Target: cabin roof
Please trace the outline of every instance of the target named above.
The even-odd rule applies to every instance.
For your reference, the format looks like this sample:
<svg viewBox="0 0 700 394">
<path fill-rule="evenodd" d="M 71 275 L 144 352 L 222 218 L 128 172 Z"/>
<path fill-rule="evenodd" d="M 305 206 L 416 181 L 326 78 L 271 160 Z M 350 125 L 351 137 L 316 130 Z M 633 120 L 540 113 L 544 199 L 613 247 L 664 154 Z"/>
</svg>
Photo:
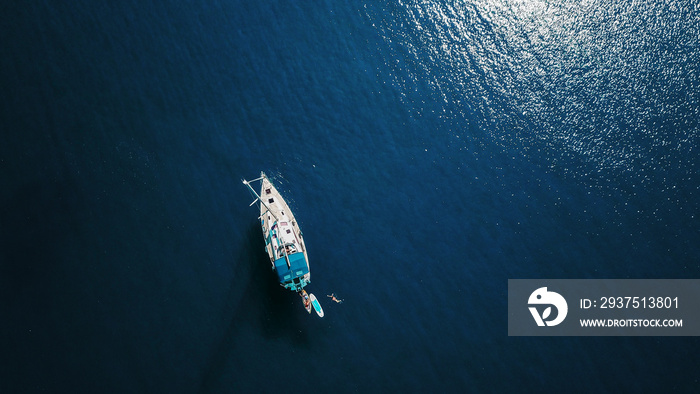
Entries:
<svg viewBox="0 0 700 394">
<path fill-rule="evenodd" d="M 280 282 L 286 282 L 298 277 L 301 277 L 309 272 L 308 265 L 303 253 L 300 252 L 288 255 L 291 266 L 291 269 L 288 267 L 284 257 L 275 260 L 275 268 Z"/>
</svg>

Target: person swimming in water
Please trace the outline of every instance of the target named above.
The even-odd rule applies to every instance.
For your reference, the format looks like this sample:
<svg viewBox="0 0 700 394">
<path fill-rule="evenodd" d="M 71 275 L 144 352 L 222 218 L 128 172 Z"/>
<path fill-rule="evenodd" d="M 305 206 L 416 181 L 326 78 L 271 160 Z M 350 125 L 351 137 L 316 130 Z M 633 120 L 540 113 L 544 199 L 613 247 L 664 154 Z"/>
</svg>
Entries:
<svg viewBox="0 0 700 394">
<path fill-rule="evenodd" d="M 336 295 L 335 294 L 335 293 L 330 294 L 332 295 L 327 295 L 327 297 L 329 297 L 334 301 L 337 303 L 341 303 L 344 301 L 342 300 L 337 299 Z"/>
</svg>

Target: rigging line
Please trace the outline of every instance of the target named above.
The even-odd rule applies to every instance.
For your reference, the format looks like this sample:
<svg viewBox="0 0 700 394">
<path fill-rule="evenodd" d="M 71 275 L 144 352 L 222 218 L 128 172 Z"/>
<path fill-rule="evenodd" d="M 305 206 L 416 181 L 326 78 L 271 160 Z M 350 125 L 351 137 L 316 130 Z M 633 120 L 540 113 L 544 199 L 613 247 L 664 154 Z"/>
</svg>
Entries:
<svg viewBox="0 0 700 394">
<path fill-rule="evenodd" d="M 262 176 L 252 181 L 246 181 L 245 179 L 242 181 L 248 188 L 256 197 L 267 209 L 270 214 L 275 218 L 275 222 L 270 229 L 279 223 L 279 219 L 277 217 L 271 209 L 263 200 L 259 194 L 250 186 L 250 182 L 253 182 L 260 180 L 264 180 L 261 182 L 261 187 L 264 183 L 264 181 L 267 177 L 262 172 Z M 289 259 L 285 248 L 282 248 L 286 263 L 289 269 L 291 269 L 291 263 Z M 279 247 L 280 238 L 279 232 L 278 231 L 277 241 Z M 270 182 L 270 183 L 272 187 L 272 183 Z M 250 204 L 251 206 L 254 204 Z"/>
</svg>

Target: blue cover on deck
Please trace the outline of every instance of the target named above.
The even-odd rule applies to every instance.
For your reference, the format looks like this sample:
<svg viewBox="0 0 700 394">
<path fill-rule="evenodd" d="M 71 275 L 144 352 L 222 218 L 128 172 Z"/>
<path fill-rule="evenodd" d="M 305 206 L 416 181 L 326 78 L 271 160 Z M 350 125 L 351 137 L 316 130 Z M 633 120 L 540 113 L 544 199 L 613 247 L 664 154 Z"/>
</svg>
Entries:
<svg viewBox="0 0 700 394">
<path fill-rule="evenodd" d="M 309 272 L 308 265 L 302 252 L 296 253 L 288 256 L 291 265 L 291 269 L 288 268 L 284 257 L 276 260 L 275 262 L 275 266 L 279 281 L 282 283 L 290 281 L 294 278 L 302 276 Z"/>
</svg>

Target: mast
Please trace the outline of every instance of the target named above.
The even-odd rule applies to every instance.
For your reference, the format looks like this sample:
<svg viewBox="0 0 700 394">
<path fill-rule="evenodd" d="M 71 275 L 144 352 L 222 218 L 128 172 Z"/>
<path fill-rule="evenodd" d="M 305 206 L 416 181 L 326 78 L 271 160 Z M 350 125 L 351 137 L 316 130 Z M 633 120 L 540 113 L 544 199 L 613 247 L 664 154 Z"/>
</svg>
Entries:
<svg viewBox="0 0 700 394">
<path fill-rule="evenodd" d="M 250 182 L 255 182 L 260 180 L 267 179 L 264 173 L 265 172 L 261 172 L 261 177 L 255 179 L 251 181 L 248 181 L 244 179 L 242 181 L 248 188 L 257 198 L 249 205 L 253 205 L 256 201 L 260 201 L 260 202 L 274 218 L 275 220 L 274 224 L 268 228 L 271 233 L 273 226 L 278 226 L 279 219 L 277 217 L 271 209 L 265 202 L 259 194 L 250 186 Z M 291 268 L 291 264 L 285 247 L 282 244 L 282 249 L 285 259 L 287 265 L 290 270 Z M 279 247 L 280 238 L 278 235 L 277 239 L 278 245 Z M 273 254 L 273 262 L 274 260 L 274 252 Z"/>
<path fill-rule="evenodd" d="M 242 181 L 248 188 L 256 197 L 256 201 L 255 199 L 250 205 L 252 205 L 257 201 L 259 200 L 267 209 L 272 215 L 275 219 L 275 221 L 278 221 L 278 219 L 267 204 L 266 204 L 258 193 L 250 186 L 250 182 L 255 182 L 264 178 L 266 178 L 263 172 L 262 176 L 251 181 L 248 181 L 244 179 Z"/>
</svg>

